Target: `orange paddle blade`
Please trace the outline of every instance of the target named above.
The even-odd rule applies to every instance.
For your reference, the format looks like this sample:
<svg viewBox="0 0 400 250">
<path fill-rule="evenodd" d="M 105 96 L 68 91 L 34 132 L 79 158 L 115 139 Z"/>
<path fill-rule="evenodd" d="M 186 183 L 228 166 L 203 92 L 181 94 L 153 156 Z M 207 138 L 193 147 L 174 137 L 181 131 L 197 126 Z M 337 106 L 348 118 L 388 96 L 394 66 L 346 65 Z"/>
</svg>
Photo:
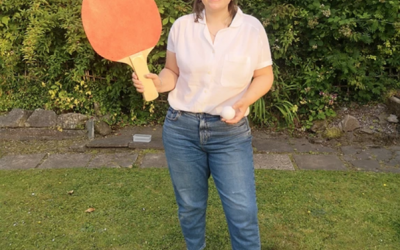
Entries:
<svg viewBox="0 0 400 250">
<path fill-rule="evenodd" d="M 118 61 L 153 47 L 157 44 L 161 34 L 162 28 L 160 14 L 154 0 L 83 0 L 82 7 L 82 20 L 85 31 L 90 43 L 96 52 L 101 56 L 112 61 Z"/>
</svg>

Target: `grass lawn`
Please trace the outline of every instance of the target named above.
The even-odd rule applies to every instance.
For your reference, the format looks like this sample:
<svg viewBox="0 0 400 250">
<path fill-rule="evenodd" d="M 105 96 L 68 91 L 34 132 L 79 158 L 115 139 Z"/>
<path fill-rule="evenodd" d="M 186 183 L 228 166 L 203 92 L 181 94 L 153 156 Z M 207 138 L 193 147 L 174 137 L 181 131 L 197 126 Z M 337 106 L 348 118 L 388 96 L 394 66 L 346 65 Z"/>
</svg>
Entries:
<svg viewBox="0 0 400 250">
<path fill-rule="evenodd" d="M 0 171 L 0 249 L 157 249 L 184 250 L 185 246 L 177 217 L 175 200 L 167 169 L 59 169 L 54 170 Z M 358 172 L 280 171 L 258 170 L 256 174 L 260 227 L 263 250 L 282 249 L 400 249 L 400 175 Z M 210 185 L 210 195 L 207 216 L 207 249 L 223 250 L 230 249 L 229 237 L 221 205 L 214 185 Z M 90 207 L 95 208 L 93 213 L 84 213 Z M 73 195 L 66 194 L 73 189 Z"/>
</svg>

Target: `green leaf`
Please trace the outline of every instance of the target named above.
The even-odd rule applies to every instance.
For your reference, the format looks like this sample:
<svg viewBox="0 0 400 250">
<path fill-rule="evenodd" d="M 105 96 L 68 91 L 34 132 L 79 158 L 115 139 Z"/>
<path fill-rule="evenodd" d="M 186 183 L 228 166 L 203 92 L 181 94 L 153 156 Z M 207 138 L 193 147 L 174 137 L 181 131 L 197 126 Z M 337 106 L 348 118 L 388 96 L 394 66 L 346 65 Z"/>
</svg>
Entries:
<svg viewBox="0 0 400 250">
<path fill-rule="evenodd" d="M 2 23 L 6 25 L 7 27 L 10 18 L 8 16 L 4 16 L 2 19 Z"/>
<path fill-rule="evenodd" d="M 169 18 L 164 18 L 166 19 L 163 19 L 162 23 L 163 25 L 167 25 L 169 21 Z"/>
</svg>

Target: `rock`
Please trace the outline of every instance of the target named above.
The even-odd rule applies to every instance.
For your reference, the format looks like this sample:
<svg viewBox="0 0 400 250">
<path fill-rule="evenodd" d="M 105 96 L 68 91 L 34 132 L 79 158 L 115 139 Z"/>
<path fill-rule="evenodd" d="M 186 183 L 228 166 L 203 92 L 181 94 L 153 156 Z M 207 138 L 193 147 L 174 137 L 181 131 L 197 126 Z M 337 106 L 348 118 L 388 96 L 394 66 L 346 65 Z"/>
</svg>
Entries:
<svg viewBox="0 0 400 250">
<path fill-rule="evenodd" d="M 26 127 L 43 128 L 45 128 L 56 127 L 57 123 L 57 116 L 55 112 L 53 111 L 46 110 L 40 109 L 36 109 L 33 113 L 27 120 L 25 124 Z"/>
<path fill-rule="evenodd" d="M 85 124 L 88 119 L 88 117 L 84 115 L 77 113 L 70 113 L 66 114 L 63 114 L 57 117 L 57 126 L 61 127 L 62 129 L 69 130 L 74 130 L 78 129 L 80 130 L 85 129 Z"/>
<path fill-rule="evenodd" d="M 328 124 L 326 120 L 318 120 L 314 121 L 312 128 L 311 126 L 311 131 L 315 133 L 324 131 L 327 127 Z"/>
<path fill-rule="evenodd" d="M 347 116 L 340 122 L 339 127 L 340 128 L 345 132 L 350 132 L 355 130 L 356 129 L 361 127 L 359 121 L 354 117 L 349 115 L 345 115 Z"/>
<path fill-rule="evenodd" d="M 102 121 L 98 121 L 96 122 L 95 123 L 95 132 L 101 135 L 105 136 L 111 134 L 111 132 L 112 132 L 110 127 L 106 122 Z"/>
<path fill-rule="evenodd" d="M 326 141 L 325 140 L 314 138 L 310 138 L 308 139 L 310 143 L 315 144 L 322 144 Z"/>
<path fill-rule="evenodd" d="M 379 121 L 379 124 L 382 125 L 386 125 L 388 123 L 387 118 L 389 115 L 387 113 L 383 112 L 381 113 L 380 113 L 377 117 Z"/>
<path fill-rule="evenodd" d="M 12 128 L 18 128 L 25 127 L 25 123 L 33 111 L 31 111 L 20 109 L 14 109 L 6 115 L 2 116 L 0 116 L 0 128 L 7 128 L 5 127 Z"/>
<path fill-rule="evenodd" d="M 388 103 L 388 107 L 391 112 L 392 113 L 396 115 L 398 117 L 400 117 L 400 99 L 394 96 L 390 98 L 389 97 Z"/>
<path fill-rule="evenodd" d="M 95 120 L 92 118 L 90 119 L 86 122 L 86 127 L 88 134 L 88 138 L 89 140 L 93 140 L 95 136 L 95 134 L 94 136 L 95 130 L 94 126 Z"/>
<path fill-rule="evenodd" d="M 324 131 L 323 136 L 323 137 L 329 140 L 329 139 L 333 139 L 338 138 L 342 136 L 342 129 L 338 127 L 334 127 L 336 126 L 328 128 Z"/>
<path fill-rule="evenodd" d="M 112 117 L 110 114 L 107 114 L 103 116 L 102 115 L 101 120 L 106 122 L 108 121 L 111 121 Z"/>
<path fill-rule="evenodd" d="M 399 121 L 397 116 L 392 114 L 392 116 L 391 114 L 388 118 L 387 116 L 387 121 L 393 123 L 398 123 Z"/>
<path fill-rule="evenodd" d="M 371 135 L 375 132 L 374 131 L 368 128 L 363 128 L 359 130 L 361 131 L 360 132 Z"/>
<path fill-rule="evenodd" d="M 95 102 L 94 105 L 94 109 L 96 116 L 101 117 L 102 115 L 101 111 L 100 110 L 100 104 L 97 102 Z"/>
<path fill-rule="evenodd" d="M 86 143 L 75 143 L 69 147 L 71 148 L 70 149 L 74 152 L 83 153 L 85 152 L 87 148 L 86 147 Z"/>
</svg>

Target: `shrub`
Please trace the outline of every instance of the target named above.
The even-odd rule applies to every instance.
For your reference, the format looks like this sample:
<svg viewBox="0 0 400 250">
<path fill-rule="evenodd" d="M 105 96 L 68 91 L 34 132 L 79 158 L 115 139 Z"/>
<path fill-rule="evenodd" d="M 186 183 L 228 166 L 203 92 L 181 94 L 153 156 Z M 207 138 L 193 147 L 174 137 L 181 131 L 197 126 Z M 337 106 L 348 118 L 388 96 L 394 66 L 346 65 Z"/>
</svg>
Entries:
<svg viewBox="0 0 400 250">
<path fill-rule="evenodd" d="M 80 18 L 81 0 L 37 0 L 28 2 L 24 0 L 4 0 L 1 5 L 0 24 L 0 112 L 16 107 L 29 109 L 40 108 L 52 109 L 60 113 L 73 111 L 91 115 L 95 112 L 94 107 L 95 102 L 100 108 L 99 112 L 103 114 L 111 114 L 113 118 L 112 123 L 128 123 L 141 124 L 151 122 L 158 122 L 162 115 L 153 115 L 155 111 L 165 112 L 165 95 L 155 102 L 147 103 L 143 101 L 141 95 L 137 93 L 132 85 L 131 78 L 132 69 L 126 65 L 111 62 L 101 58 L 92 49 L 85 35 Z M 164 64 L 167 35 L 172 24 L 176 18 L 190 10 L 188 3 L 180 0 L 166 1 L 157 1 L 163 21 L 163 31 L 160 41 L 148 58 L 150 71 L 158 73 Z"/>
<path fill-rule="evenodd" d="M 242 7 L 249 13 L 259 18 L 265 26 L 268 33 L 274 60 L 275 66 L 279 66 L 279 76 L 275 85 L 296 86 L 296 88 L 288 88 L 284 96 L 291 103 L 298 106 L 298 114 L 308 128 L 313 120 L 320 119 L 335 115 L 334 106 L 337 101 L 349 101 L 366 102 L 376 100 L 380 101 L 386 90 L 400 87 L 399 75 L 400 63 L 400 22 L 398 14 L 400 5 L 398 1 L 373 0 L 359 1 L 350 1 L 304 0 L 300 1 L 278 0 L 267 1 L 257 0 L 241 0 Z M 275 103 L 280 100 L 272 92 L 266 96 L 266 103 Z M 267 112 L 272 108 L 267 106 Z"/>
<path fill-rule="evenodd" d="M 263 23 L 268 33 L 274 61 L 275 83 L 272 91 L 254 105 L 251 114 L 253 120 L 260 124 L 283 121 L 287 124 L 301 124 L 307 129 L 314 120 L 334 116 L 335 103 L 346 101 L 366 102 L 380 99 L 388 89 L 399 89 L 400 47 L 400 23 L 398 14 L 400 5 L 399 1 L 369 0 L 362 1 L 292 0 L 240 0 L 239 4 L 244 12 L 256 16 Z M 131 67 L 118 63 L 113 63 L 101 58 L 92 50 L 83 30 L 80 17 L 81 0 L 3 0 L 0 7 L 0 112 L 16 107 L 29 109 L 40 108 L 52 109 L 59 113 L 75 111 L 90 115 L 95 113 L 95 104 L 100 107 L 97 113 L 112 115 L 112 124 L 142 124 L 162 121 L 167 105 L 165 93 L 155 102 L 145 103 L 131 84 Z M 191 0 L 157 0 L 163 23 L 163 32 L 160 41 L 149 57 L 150 71 L 158 73 L 164 65 L 167 35 L 172 24 L 176 18 L 191 11 Z"/>
</svg>

